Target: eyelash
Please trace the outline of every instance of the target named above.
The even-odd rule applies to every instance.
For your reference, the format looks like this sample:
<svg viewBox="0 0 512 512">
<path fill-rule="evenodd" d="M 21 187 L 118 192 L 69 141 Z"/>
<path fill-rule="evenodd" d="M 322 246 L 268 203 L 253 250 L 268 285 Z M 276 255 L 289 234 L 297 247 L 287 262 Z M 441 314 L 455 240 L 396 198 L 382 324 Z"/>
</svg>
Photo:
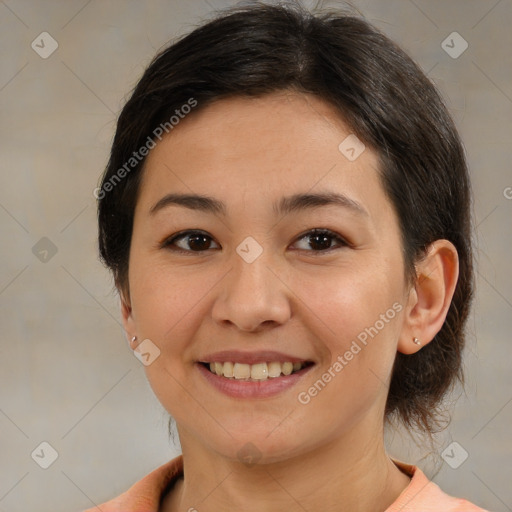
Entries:
<svg viewBox="0 0 512 512">
<path fill-rule="evenodd" d="M 329 247 L 328 249 L 320 250 L 312 250 L 298 249 L 301 251 L 316 253 L 319 255 L 332 252 L 334 250 L 349 246 L 350 244 L 338 234 L 328 229 L 320 228 L 315 228 L 300 235 L 295 241 L 299 241 L 305 238 L 320 235 L 326 235 L 339 243 L 339 247 Z M 188 254 L 192 253 L 196 254 L 209 251 L 209 249 L 202 251 L 187 250 L 179 248 L 171 247 L 176 241 L 195 235 L 201 235 L 214 240 L 207 234 L 198 230 L 188 230 L 179 233 L 167 239 L 161 244 L 161 248 L 165 248 L 177 253 Z"/>
</svg>

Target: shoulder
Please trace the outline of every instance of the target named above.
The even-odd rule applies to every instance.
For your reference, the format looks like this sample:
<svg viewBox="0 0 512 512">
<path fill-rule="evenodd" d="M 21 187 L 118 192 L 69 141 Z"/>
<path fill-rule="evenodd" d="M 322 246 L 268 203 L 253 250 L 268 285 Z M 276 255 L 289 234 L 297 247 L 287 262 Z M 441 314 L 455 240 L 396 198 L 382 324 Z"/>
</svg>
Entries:
<svg viewBox="0 0 512 512">
<path fill-rule="evenodd" d="M 393 462 L 403 471 L 411 476 L 411 481 L 407 488 L 403 491 L 397 499 L 385 512 L 416 512 L 420 510 L 423 512 L 490 512 L 464 499 L 451 496 L 442 491 L 434 482 L 430 481 L 422 471 L 418 467 L 410 465 L 394 460 Z"/>
<path fill-rule="evenodd" d="M 99 509 L 103 512 L 158 512 L 161 499 L 167 488 L 174 482 L 175 478 L 183 472 L 183 460 L 181 455 L 157 468 L 130 487 L 127 491 L 115 498 L 102 504 L 86 510 L 82 512 L 97 512 Z"/>
<path fill-rule="evenodd" d="M 395 464 L 403 471 L 411 476 L 411 482 L 394 502 L 385 512 L 446 512 L 489 512 L 466 500 L 450 496 L 441 490 L 435 483 L 431 482 L 419 468 L 394 460 Z M 157 468 L 133 485 L 125 492 L 119 496 L 98 506 L 89 509 L 83 512 L 96 512 L 100 510 L 104 512 L 158 512 L 160 502 L 166 491 L 173 483 L 177 476 L 183 473 L 183 459 L 181 455 Z"/>
</svg>

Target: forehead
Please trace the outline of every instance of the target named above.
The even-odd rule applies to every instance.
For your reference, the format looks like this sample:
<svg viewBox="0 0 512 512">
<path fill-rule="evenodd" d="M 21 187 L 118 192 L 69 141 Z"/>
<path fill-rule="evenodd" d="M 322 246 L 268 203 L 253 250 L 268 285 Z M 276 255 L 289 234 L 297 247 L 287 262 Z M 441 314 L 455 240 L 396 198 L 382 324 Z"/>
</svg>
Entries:
<svg viewBox="0 0 512 512">
<path fill-rule="evenodd" d="M 285 91 L 257 98 L 236 97 L 217 101 L 201 109 L 201 104 L 191 115 L 187 116 L 152 150 L 146 160 L 140 202 L 154 201 L 165 193 L 176 192 L 214 195 L 231 204 L 236 201 L 245 205 L 273 204 L 284 195 L 318 190 L 340 192 L 359 202 L 369 204 L 368 210 L 382 208 L 387 201 L 382 189 L 378 175 L 378 158 L 375 152 L 366 147 L 358 140 L 331 105 L 313 95 Z"/>
<path fill-rule="evenodd" d="M 280 91 L 260 97 L 235 97 L 218 100 L 202 109 L 200 104 L 173 129 L 164 139 L 170 147 L 185 144 L 187 148 L 195 150 L 194 157 L 207 153 L 219 160 L 238 158 L 244 160 L 252 157 L 257 159 L 272 158 L 293 160 L 301 158 L 306 152 L 313 155 L 327 150 L 336 160 L 339 155 L 338 142 L 352 132 L 331 105 L 314 95 L 289 91 Z M 161 152 L 164 143 L 154 151 L 153 155 Z"/>
</svg>

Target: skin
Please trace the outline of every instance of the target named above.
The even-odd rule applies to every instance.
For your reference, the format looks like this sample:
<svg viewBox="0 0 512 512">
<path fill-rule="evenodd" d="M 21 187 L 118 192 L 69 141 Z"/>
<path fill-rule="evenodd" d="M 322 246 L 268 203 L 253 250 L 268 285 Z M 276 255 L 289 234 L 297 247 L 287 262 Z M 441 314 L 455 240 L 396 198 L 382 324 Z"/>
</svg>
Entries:
<svg viewBox="0 0 512 512">
<path fill-rule="evenodd" d="M 145 370 L 155 395 L 176 421 L 184 458 L 185 480 L 179 480 L 163 504 L 163 511 L 188 510 L 193 507 L 202 512 L 231 509 L 254 510 L 384 511 L 408 485 L 410 479 L 397 468 L 386 453 L 383 438 L 384 410 L 392 366 L 397 351 L 412 354 L 431 341 L 444 322 L 458 275 L 457 253 L 450 241 L 437 240 L 424 260 L 417 264 L 417 280 L 410 286 L 405 279 L 398 219 L 379 181 L 377 154 L 368 147 L 352 163 L 337 148 L 351 132 L 330 106 L 315 96 L 286 91 L 259 98 L 223 99 L 187 117 L 149 153 L 136 208 L 129 262 L 128 288 L 122 292 L 122 314 L 128 338 L 150 339 L 162 352 Z M 275 350 L 313 361 L 316 365 L 294 387 L 272 398 L 234 399 L 219 393 L 197 370 L 194 363 L 207 353 L 233 349 L 246 351 Z M 371 326 L 397 302 L 402 308 L 306 406 L 297 400 L 298 392 L 307 391 L 366 328 Z M 368 215 L 359 215 L 346 207 L 328 205 L 276 216 L 271 204 L 286 195 L 318 191 L 342 193 L 360 204 Z M 226 203 L 226 216 L 170 205 L 151 215 L 150 210 L 166 193 L 206 194 Z M 161 247 L 163 242 L 179 231 L 197 228 L 210 237 L 198 245 L 206 250 L 193 252 L 190 237 L 176 241 L 174 246 Z M 256 260 L 247 264 L 235 250 L 248 235 L 254 238 L 264 250 Z M 333 237 L 326 242 L 331 249 L 324 252 L 306 232 L 315 228 L 329 229 L 349 243 L 343 246 Z M 256 447 L 259 458 L 257 465 L 245 465 L 236 453 L 249 443 Z M 421 339 L 422 345 L 412 343 L 413 336 Z"/>
</svg>

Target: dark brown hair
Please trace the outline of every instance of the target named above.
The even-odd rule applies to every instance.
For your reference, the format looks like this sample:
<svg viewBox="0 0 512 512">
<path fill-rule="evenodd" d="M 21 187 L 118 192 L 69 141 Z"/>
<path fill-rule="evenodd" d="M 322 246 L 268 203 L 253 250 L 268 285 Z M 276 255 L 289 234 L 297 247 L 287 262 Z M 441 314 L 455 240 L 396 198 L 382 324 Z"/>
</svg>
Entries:
<svg viewBox="0 0 512 512">
<path fill-rule="evenodd" d="M 386 418 L 399 417 L 408 428 L 416 426 L 427 432 L 435 432 L 441 400 L 457 380 L 462 381 L 461 355 L 465 339 L 464 329 L 473 295 L 473 270 L 471 245 L 470 186 L 464 151 L 455 126 L 436 89 L 418 66 L 399 47 L 360 16 L 340 11 L 310 12 L 294 1 L 279 5 L 255 4 L 231 9 L 204 24 L 159 53 L 149 65 L 120 114 L 109 162 L 98 190 L 99 246 L 102 259 L 112 271 L 117 287 L 128 296 L 128 264 L 134 213 L 144 160 L 131 161 L 135 152 L 155 139 L 158 127 L 175 128 L 170 118 L 193 99 L 196 111 L 218 100 L 232 96 L 262 96 L 276 91 L 291 90 L 314 94 L 330 104 L 355 134 L 379 156 L 381 182 L 398 216 L 402 236 L 406 278 L 412 283 L 415 278 L 415 263 L 424 256 L 429 245 L 437 239 L 448 239 L 457 248 L 459 259 L 459 279 L 444 325 L 432 342 L 413 355 L 397 353 L 386 406 Z"/>
</svg>

